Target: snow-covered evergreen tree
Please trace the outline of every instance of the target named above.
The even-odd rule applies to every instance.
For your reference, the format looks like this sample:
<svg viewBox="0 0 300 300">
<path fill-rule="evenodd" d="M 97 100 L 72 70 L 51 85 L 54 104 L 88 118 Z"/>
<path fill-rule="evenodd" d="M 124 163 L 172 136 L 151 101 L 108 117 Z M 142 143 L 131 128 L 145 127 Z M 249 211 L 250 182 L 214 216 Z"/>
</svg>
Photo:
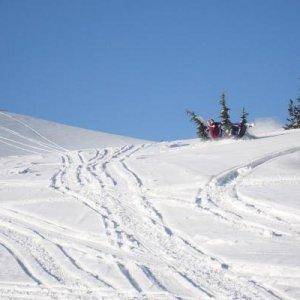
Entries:
<svg viewBox="0 0 300 300">
<path fill-rule="evenodd" d="M 221 96 L 220 102 L 219 102 L 221 106 L 220 116 L 222 128 L 227 134 L 230 133 L 232 124 L 230 120 L 230 116 L 229 111 L 230 110 L 227 106 L 225 97 L 225 93 L 224 92 Z"/>
<path fill-rule="evenodd" d="M 190 118 L 191 121 L 195 123 L 197 130 L 197 136 L 202 139 L 205 140 L 209 139 L 207 127 L 205 121 L 203 120 L 192 111 L 187 110 L 187 113 Z"/>
<path fill-rule="evenodd" d="M 247 130 L 247 125 L 248 121 L 247 118 L 249 114 L 250 113 L 246 112 L 245 108 L 243 106 L 241 117 L 240 123 L 238 127 L 238 129 L 237 138 L 241 138 L 246 134 Z"/>
<path fill-rule="evenodd" d="M 293 100 L 290 99 L 289 104 L 288 111 L 289 117 L 287 118 L 287 122 L 284 127 L 284 129 L 289 130 L 287 129 L 292 129 L 293 127 L 293 123 L 294 125 L 295 118 L 294 114 L 295 108 Z"/>
<path fill-rule="evenodd" d="M 295 118 L 296 120 L 295 124 L 296 128 L 300 128 L 300 95 L 297 99 L 298 104 L 296 105 L 295 112 Z"/>
<path fill-rule="evenodd" d="M 298 97 L 297 100 L 298 104 L 295 104 L 293 100 L 290 100 L 288 110 L 289 118 L 287 118 L 287 122 L 285 126 L 284 125 L 284 129 L 288 130 L 289 129 L 293 129 L 300 128 L 300 97 Z"/>
<path fill-rule="evenodd" d="M 247 118 L 249 115 L 248 111 L 247 113 L 246 111 L 244 107 L 243 106 L 241 117 L 241 123 L 242 125 L 246 125 L 248 122 Z"/>
</svg>

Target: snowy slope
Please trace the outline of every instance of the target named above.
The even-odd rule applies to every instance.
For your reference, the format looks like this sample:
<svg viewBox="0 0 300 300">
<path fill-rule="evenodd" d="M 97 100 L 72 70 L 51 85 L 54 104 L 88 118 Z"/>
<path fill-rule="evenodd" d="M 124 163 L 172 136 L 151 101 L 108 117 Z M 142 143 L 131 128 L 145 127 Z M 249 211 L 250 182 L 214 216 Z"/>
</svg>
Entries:
<svg viewBox="0 0 300 300">
<path fill-rule="evenodd" d="M 210 299 L 300 299 L 300 202 L 300 130 L 274 134 L 251 140 L 207 142 L 192 140 L 134 145 L 43 154 L 0 158 L 0 298 L 67 299 L 133 299 Z"/>
<path fill-rule="evenodd" d="M 128 144 L 134 144 L 143 142 L 142 140 L 110 134 L 83 129 L 60 124 L 27 116 L 9 113 L 4 111 L 0 111 L 0 157 L 11 155 L 18 155 L 38 153 L 47 153 L 53 151 L 59 151 L 80 149 L 93 148 L 99 148 L 113 146 L 120 146 Z"/>
</svg>

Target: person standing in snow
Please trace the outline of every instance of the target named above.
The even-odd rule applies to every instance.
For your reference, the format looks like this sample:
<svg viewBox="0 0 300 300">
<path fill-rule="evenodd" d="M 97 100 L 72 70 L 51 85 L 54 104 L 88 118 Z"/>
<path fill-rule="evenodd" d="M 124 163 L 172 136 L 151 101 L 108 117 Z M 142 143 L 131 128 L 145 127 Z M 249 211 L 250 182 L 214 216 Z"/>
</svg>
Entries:
<svg viewBox="0 0 300 300">
<path fill-rule="evenodd" d="M 244 122 L 240 122 L 239 125 L 239 129 L 237 137 L 240 138 L 242 138 L 245 134 L 247 130 L 247 126 Z"/>
<path fill-rule="evenodd" d="M 220 135 L 220 130 L 219 123 L 215 122 L 212 118 L 210 121 L 209 119 L 208 125 L 209 133 L 211 138 L 213 139 L 217 139 Z"/>
<path fill-rule="evenodd" d="M 231 129 L 230 136 L 234 138 L 237 138 L 238 136 L 238 134 L 240 130 L 240 125 L 239 123 L 237 124 L 232 124 Z"/>
</svg>

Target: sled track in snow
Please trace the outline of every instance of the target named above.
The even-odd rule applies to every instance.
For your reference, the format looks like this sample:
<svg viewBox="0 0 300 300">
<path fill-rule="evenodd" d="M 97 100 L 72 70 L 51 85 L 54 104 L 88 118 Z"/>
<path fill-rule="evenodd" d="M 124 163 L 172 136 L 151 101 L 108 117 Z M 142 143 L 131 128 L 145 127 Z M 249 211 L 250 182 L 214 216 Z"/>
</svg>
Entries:
<svg viewBox="0 0 300 300">
<path fill-rule="evenodd" d="M 89 209 L 96 213 L 103 225 L 104 233 L 99 235 L 84 233 L 25 213 L 9 207 L 0 206 L 0 244 L 12 257 L 33 283 L 8 285 L 0 282 L 0 297 L 71 298 L 90 297 L 131 298 L 188 299 L 192 298 L 205 299 L 217 298 L 238 299 L 281 299 L 280 295 L 256 281 L 234 275 L 226 263 L 202 250 L 191 241 L 166 224 L 163 215 L 147 195 L 143 178 L 130 166 L 130 159 L 148 145 L 135 146 L 131 145 L 118 148 L 109 148 L 92 152 L 82 150 L 61 153 L 61 165 L 57 171 L 50 179 L 50 188 L 59 193 L 84 205 Z M 201 209 L 237 226 L 244 226 L 248 230 L 256 230 L 260 233 L 267 229 L 248 222 L 238 215 L 240 211 L 234 205 L 232 210 L 223 208 L 219 203 L 221 191 L 234 196 L 240 176 L 247 174 L 256 167 L 270 160 L 300 150 L 296 148 L 271 155 L 225 172 L 213 178 L 199 194 L 197 204 Z M 127 289 L 117 287 L 112 279 L 90 268 L 78 258 L 78 253 L 95 258 L 104 264 L 112 264 L 127 285 Z M 249 207 L 241 200 L 241 205 L 251 213 L 255 213 L 254 209 Z M 273 220 L 274 216 L 264 212 Z"/>
<path fill-rule="evenodd" d="M 213 177 L 204 187 L 200 189 L 196 197 L 196 203 L 197 207 L 208 213 L 213 215 L 220 220 L 224 222 L 229 223 L 233 226 L 250 231 L 262 236 L 271 237 L 269 236 L 278 237 L 285 235 L 292 236 L 299 240 L 299 232 L 293 230 L 289 220 L 285 219 L 280 215 L 258 206 L 256 204 L 250 203 L 238 195 L 237 189 L 242 180 L 248 175 L 253 172 L 256 168 L 283 156 L 300 151 L 300 147 L 295 147 L 290 149 L 284 150 L 266 155 L 250 162 L 227 170 Z M 255 216 L 261 219 L 261 223 L 250 221 Z M 267 224 L 276 224 L 280 229 L 274 230 Z"/>
<path fill-rule="evenodd" d="M 60 151 L 66 151 L 68 150 L 64 148 L 54 142 L 43 135 L 37 130 L 29 125 L 25 122 L 20 120 L 17 118 L 13 116 L 0 111 L 0 115 L 1 115 L 9 119 L 11 119 L 15 122 L 28 129 L 29 130 L 42 140 L 43 140 L 42 144 L 45 144 L 45 142 L 47 146 Z M 28 140 L 28 138 L 24 137 L 24 138 Z M 41 141 L 39 142 L 40 144 L 41 142 Z M 39 141 L 35 141 L 37 142 Z"/>
<path fill-rule="evenodd" d="M 51 153 L 51 152 L 62 153 L 69 150 L 57 144 L 43 135 L 37 130 L 25 122 L 18 119 L 18 118 L 0 111 L 0 117 L 3 117 L 7 119 L 10 119 L 24 129 L 24 128 L 32 134 L 35 136 L 33 137 L 29 137 L 16 131 L 11 129 L 4 126 L 0 126 L 0 143 L 4 144 L 12 148 L 21 150 L 26 153 L 34 154 Z M 5 134 L 8 134 L 14 138 L 5 137 Z M 4 131 L 4 137 L 2 135 Z"/>
<path fill-rule="evenodd" d="M 127 262 L 123 262 L 116 257 L 116 263 L 123 275 L 132 287 L 132 291 L 141 296 L 147 294 L 135 274 L 142 272 L 151 285 L 155 285 L 157 290 L 166 293 L 171 297 L 185 297 L 185 292 L 179 295 L 169 287 L 167 278 L 177 281 L 182 290 L 202 298 L 212 298 L 221 296 L 241 298 L 246 297 L 265 298 L 263 297 L 278 298 L 273 291 L 268 291 L 255 283 L 242 278 L 233 278 L 226 264 L 196 248 L 192 243 L 175 233 L 164 223 L 162 215 L 145 195 L 143 191 L 143 182 L 141 177 L 130 168 L 126 160 L 145 146 L 126 146 L 119 149 L 106 149 L 101 152 L 97 150 L 94 156 L 86 159 L 84 152 L 69 152 L 62 156 L 62 167 L 52 179 L 51 187 L 60 192 L 68 195 L 81 202 L 97 213 L 102 221 L 105 229 L 107 242 L 119 252 L 121 257 L 123 251 L 130 251 L 131 255 L 130 269 Z M 165 270 L 163 275 L 157 267 L 157 262 Z M 71 262 L 73 258 L 68 255 Z"/>
<path fill-rule="evenodd" d="M 60 284 L 82 289 L 99 289 L 114 290 L 113 287 L 98 276 L 85 269 L 68 254 L 66 248 L 71 249 L 75 249 L 84 253 L 89 253 L 95 255 L 95 252 L 100 256 L 101 252 L 96 249 L 91 252 L 91 240 L 87 238 L 79 239 L 75 234 L 63 233 L 52 229 L 52 232 L 43 225 L 36 221 L 33 223 L 28 220 L 21 214 L 17 217 L 1 217 L 0 222 L 1 222 L 0 241 L 13 255 L 24 272 L 38 284 L 48 288 Z M 29 229 L 27 225 L 31 225 Z"/>
</svg>

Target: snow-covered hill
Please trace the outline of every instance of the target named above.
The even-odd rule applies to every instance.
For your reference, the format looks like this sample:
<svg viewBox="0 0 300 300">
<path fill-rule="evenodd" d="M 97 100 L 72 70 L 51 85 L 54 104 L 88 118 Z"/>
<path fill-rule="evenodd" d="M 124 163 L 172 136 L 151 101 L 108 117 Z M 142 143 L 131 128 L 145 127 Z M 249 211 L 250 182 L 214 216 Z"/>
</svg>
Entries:
<svg viewBox="0 0 300 300">
<path fill-rule="evenodd" d="M 279 132 L 251 140 L 204 142 L 192 140 L 157 143 L 130 144 L 123 146 L 67 151 L 61 148 L 71 148 L 66 141 L 47 135 L 46 127 L 38 140 L 49 147 L 53 145 L 58 151 L 24 156 L 0 158 L 0 298 L 63 299 L 126 299 L 209 299 L 300 299 L 300 131 Z"/>
<path fill-rule="evenodd" d="M 93 131 L 64 125 L 27 116 L 0 111 L 0 157 L 11 155 L 18 155 L 38 153 L 48 153 L 52 151 L 57 151 L 81 149 L 94 148 L 100 148 L 114 146 L 120 146 L 130 144 L 142 143 L 142 140 L 106 133 Z"/>
</svg>

